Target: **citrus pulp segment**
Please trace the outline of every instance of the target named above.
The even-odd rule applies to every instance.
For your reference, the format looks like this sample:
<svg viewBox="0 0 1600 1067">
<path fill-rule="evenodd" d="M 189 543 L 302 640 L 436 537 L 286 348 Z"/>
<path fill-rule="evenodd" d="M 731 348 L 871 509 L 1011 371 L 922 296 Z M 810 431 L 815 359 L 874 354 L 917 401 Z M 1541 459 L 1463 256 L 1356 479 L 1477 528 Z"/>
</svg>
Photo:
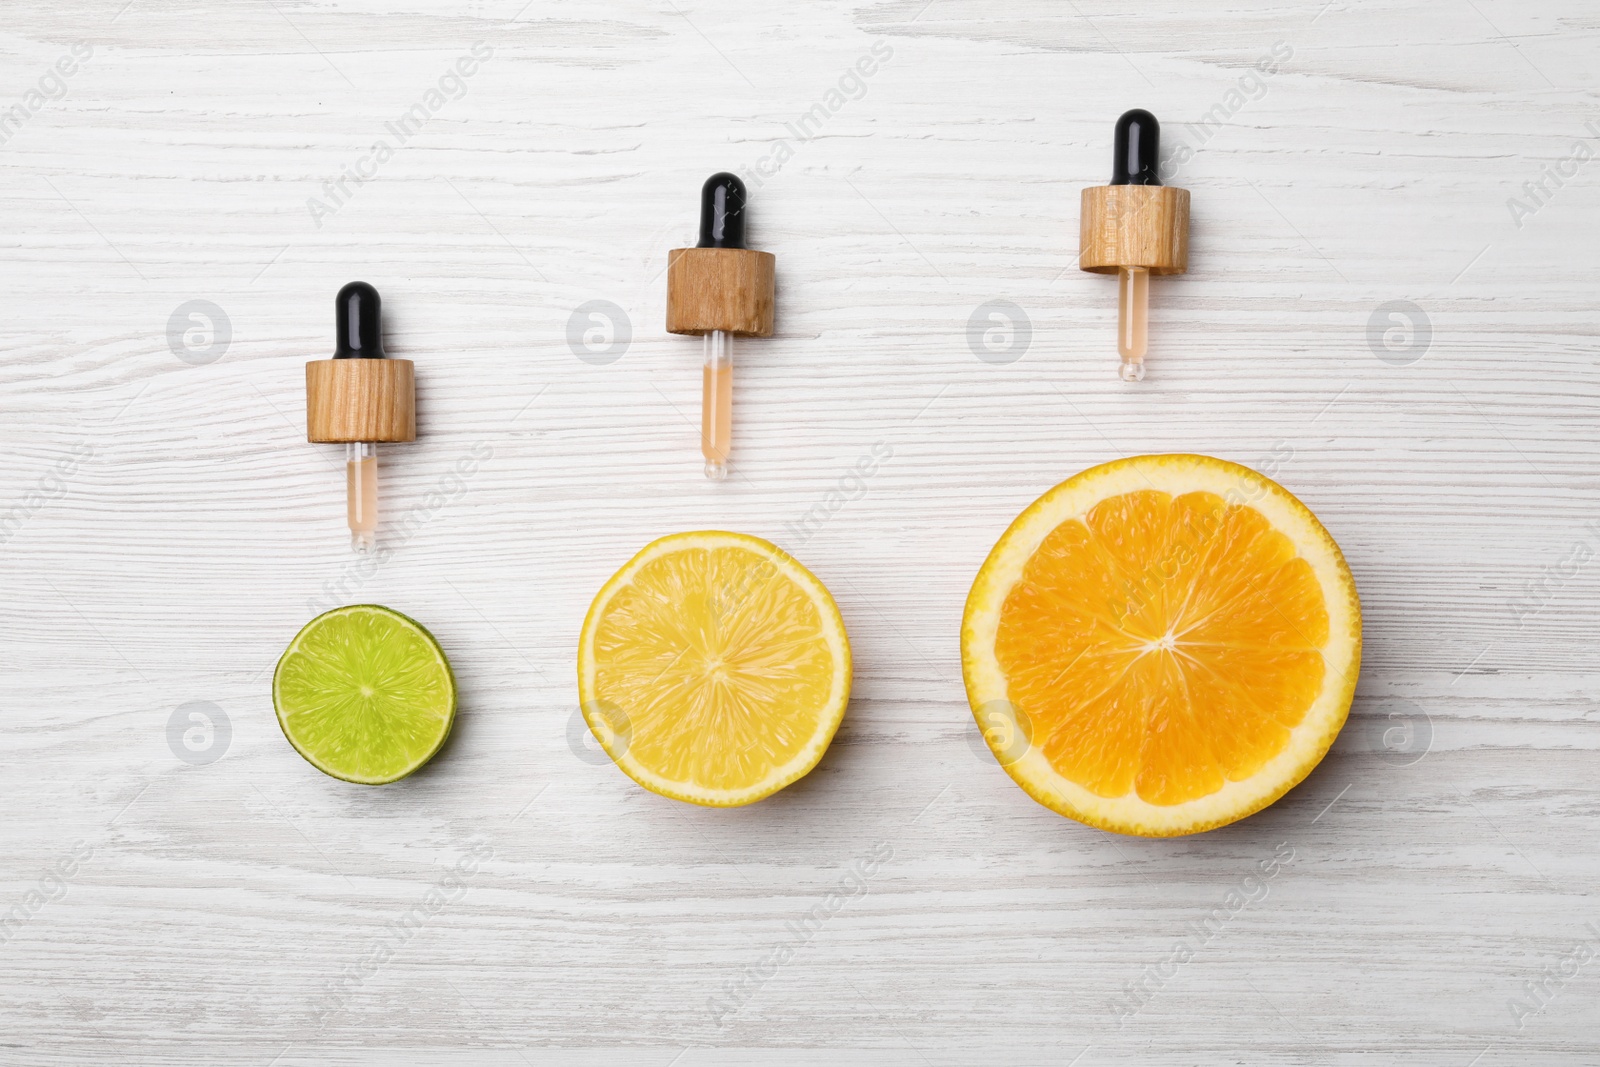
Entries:
<svg viewBox="0 0 1600 1067">
<path fill-rule="evenodd" d="M 455 680 L 444 652 L 428 631 L 409 617 L 377 605 L 357 605 L 332 610 L 316 617 L 299 632 L 280 659 L 274 675 L 273 695 L 279 723 L 287 739 L 307 761 L 331 776 L 358 784 L 384 784 L 403 778 L 427 763 L 443 744 L 451 729 L 457 705 Z"/>
<path fill-rule="evenodd" d="M 1152 837 L 1191 833 L 1233 822 L 1275 801 L 1320 762 L 1346 718 L 1360 667 L 1361 623 L 1356 587 L 1336 543 L 1306 507 L 1275 482 L 1245 467 L 1200 455 L 1139 456 L 1091 468 L 1046 493 L 1012 524 L 983 564 L 969 595 L 962 628 L 963 669 L 970 705 L 996 757 L 1025 791 L 1051 809 L 1103 829 Z"/>
<path fill-rule="evenodd" d="M 620 769 L 646 788 L 672 798 L 709 806 L 734 806 L 762 799 L 805 775 L 817 764 L 842 720 L 851 687 L 851 654 L 843 622 L 833 598 L 815 577 L 788 554 L 763 539 L 735 533 L 708 531 L 674 534 L 647 545 L 597 593 L 583 625 L 578 660 L 580 701 L 589 727 Z"/>
</svg>

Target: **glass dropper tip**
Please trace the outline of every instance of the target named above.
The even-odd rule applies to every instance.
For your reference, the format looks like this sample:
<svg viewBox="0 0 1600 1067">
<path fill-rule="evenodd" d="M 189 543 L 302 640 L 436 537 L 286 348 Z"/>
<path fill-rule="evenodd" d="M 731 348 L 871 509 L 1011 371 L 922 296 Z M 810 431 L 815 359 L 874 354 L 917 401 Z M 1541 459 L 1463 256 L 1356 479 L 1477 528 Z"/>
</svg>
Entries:
<svg viewBox="0 0 1600 1067">
<path fill-rule="evenodd" d="M 704 354 L 701 452 L 705 460 L 705 474 L 708 479 L 720 482 L 726 479 L 728 458 L 731 448 L 731 415 L 733 334 L 718 329 L 705 333 Z"/>
<path fill-rule="evenodd" d="M 352 550 L 358 553 L 369 553 L 375 549 L 378 520 L 377 454 L 375 442 L 348 442 L 347 447 L 347 520 L 351 535 Z"/>
<path fill-rule="evenodd" d="M 1120 377 L 1130 382 L 1142 380 L 1144 372 L 1143 362 L 1147 347 L 1148 328 L 1149 270 L 1141 267 L 1121 268 L 1119 274 L 1118 348 L 1121 359 Z"/>
</svg>

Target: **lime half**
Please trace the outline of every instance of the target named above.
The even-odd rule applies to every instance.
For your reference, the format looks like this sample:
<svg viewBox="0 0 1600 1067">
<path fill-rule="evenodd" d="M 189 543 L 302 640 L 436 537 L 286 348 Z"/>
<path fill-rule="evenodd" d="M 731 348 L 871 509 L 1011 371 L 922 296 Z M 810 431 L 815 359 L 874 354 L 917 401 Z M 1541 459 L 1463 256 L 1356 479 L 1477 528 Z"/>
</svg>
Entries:
<svg viewBox="0 0 1600 1067">
<path fill-rule="evenodd" d="M 404 778 L 428 762 L 445 742 L 453 723 L 457 701 L 455 679 L 443 650 L 425 628 L 406 616 L 379 605 L 355 605 L 328 611 L 309 622 L 296 636 L 279 661 L 274 675 L 273 696 L 279 723 L 287 739 L 307 761 L 330 776 L 358 784 L 384 784 Z"/>
</svg>

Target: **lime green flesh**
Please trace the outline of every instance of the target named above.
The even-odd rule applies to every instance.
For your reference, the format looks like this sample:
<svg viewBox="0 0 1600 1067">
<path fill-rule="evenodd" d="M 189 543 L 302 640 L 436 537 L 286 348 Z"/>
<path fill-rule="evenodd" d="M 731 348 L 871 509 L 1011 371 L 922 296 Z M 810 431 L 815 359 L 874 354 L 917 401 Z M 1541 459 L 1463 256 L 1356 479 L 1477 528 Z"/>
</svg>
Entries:
<svg viewBox="0 0 1600 1067">
<path fill-rule="evenodd" d="M 410 775 L 435 755 L 450 732 L 456 708 L 455 682 L 445 654 L 427 630 L 406 616 L 376 605 L 359 605 L 333 610 L 315 618 L 301 630 L 278 663 L 274 679 L 274 702 L 284 735 L 307 761 L 331 776 L 358 784 L 384 784 Z"/>
</svg>

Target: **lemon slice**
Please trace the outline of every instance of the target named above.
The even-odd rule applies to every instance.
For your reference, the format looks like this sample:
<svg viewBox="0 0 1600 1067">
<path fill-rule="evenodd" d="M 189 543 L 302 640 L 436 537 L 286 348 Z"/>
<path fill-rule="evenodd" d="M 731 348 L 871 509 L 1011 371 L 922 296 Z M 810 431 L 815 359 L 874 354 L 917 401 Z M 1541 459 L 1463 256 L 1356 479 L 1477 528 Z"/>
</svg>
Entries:
<svg viewBox="0 0 1600 1067">
<path fill-rule="evenodd" d="M 273 698 L 281 728 L 292 745 L 309 763 L 331 776 L 357 784 L 384 784 L 403 778 L 427 763 L 445 742 L 453 723 L 457 704 L 454 677 L 444 653 L 428 631 L 409 617 L 377 605 L 356 605 L 324 612 L 302 628 L 279 660 L 273 679 Z"/>
<path fill-rule="evenodd" d="M 584 621 L 578 655 L 579 692 L 584 716 L 600 744 L 622 771 L 646 788 L 671 798 L 708 806 L 737 806 L 762 799 L 806 775 L 822 757 L 843 717 L 851 685 L 851 654 L 842 618 L 827 588 L 792 557 L 766 540 L 735 533 L 708 531 L 673 534 L 647 545 L 600 589 Z"/>
<path fill-rule="evenodd" d="M 1346 719 L 1359 673 L 1362 621 L 1356 587 L 1339 548 L 1312 513 L 1283 487 L 1248 468 L 1199 455 L 1133 457 L 1089 469 L 1046 493 L 1012 524 L 986 560 L 971 589 L 963 621 L 962 659 L 969 700 L 991 749 L 1014 780 L 1040 803 L 1087 824 L 1122 833 L 1156 837 L 1191 833 L 1231 823 L 1272 803 L 1305 777 L 1326 753 Z"/>
</svg>

